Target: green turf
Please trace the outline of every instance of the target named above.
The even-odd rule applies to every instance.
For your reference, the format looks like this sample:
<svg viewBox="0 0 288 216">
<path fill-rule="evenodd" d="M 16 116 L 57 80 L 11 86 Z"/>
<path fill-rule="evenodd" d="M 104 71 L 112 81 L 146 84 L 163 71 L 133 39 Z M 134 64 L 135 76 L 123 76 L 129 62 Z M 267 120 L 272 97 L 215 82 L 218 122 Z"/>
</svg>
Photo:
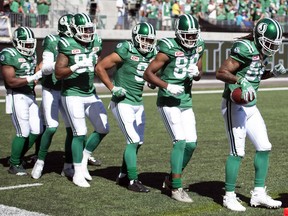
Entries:
<svg viewBox="0 0 288 216">
<path fill-rule="evenodd" d="M 94 154 L 97 158 L 101 159 L 103 163 L 101 167 L 89 167 L 93 178 L 90 188 L 79 188 L 66 178 L 59 176 L 62 168 L 65 131 L 62 122 L 53 140 L 47 159 L 42 179 L 36 180 L 27 177 L 14 176 L 7 173 L 7 157 L 10 153 L 10 144 L 15 132 L 9 116 L 4 115 L 4 103 L 0 104 L 1 119 L 0 123 L 1 137 L 0 160 L 0 187 L 11 186 L 22 184 L 43 183 L 43 186 L 0 191 L 0 204 L 18 207 L 31 211 L 35 211 L 51 215 L 82 215 L 117 216 L 121 215 L 170 216 L 186 215 L 209 216 L 237 215 L 254 216 L 283 216 L 283 208 L 276 210 L 249 207 L 250 191 L 253 187 L 253 179 L 254 175 L 253 164 L 254 149 L 248 140 L 246 147 L 246 154 L 241 167 L 237 184 L 237 192 L 247 209 L 245 213 L 238 213 L 232 212 L 222 207 L 222 197 L 224 193 L 224 168 L 226 157 L 229 151 L 224 129 L 224 125 L 220 110 L 221 94 L 217 94 L 202 94 L 193 96 L 194 110 L 197 122 L 198 138 L 198 147 L 184 173 L 184 184 L 190 189 L 189 193 L 195 202 L 191 204 L 182 203 L 172 200 L 161 188 L 164 177 L 169 171 L 169 159 L 171 148 L 171 142 L 157 111 L 155 103 L 156 97 L 152 96 L 144 98 L 146 113 L 146 120 L 145 143 L 138 155 L 138 167 L 140 180 L 151 189 L 150 193 L 142 194 L 129 191 L 125 188 L 115 185 L 115 180 L 118 173 L 122 158 L 122 154 L 125 144 L 124 137 L 120 132 L 110 110 L 108 111 L 111 128 L 111 132 L 103 141 Z M 288 205 L 287 170 L 288 161 L 287 159 L 288 129 L 287 125 L 288 111 L 287 91 L 275 91 L 273 92 L 259 92 L 258 96 L 259 100 L 258 107 L 266 123 L 270 140 L 273 145 L 270 161 L 270 167 L 267 182 L 269 193 L 272 197 L 281 200 L 284 208 Z M 108 107 L 109 99 L 103 99 L 104 104 Z M 28 152 L 28 156 L 33 154 L 34 148 Z M 32 164 L 27 170 L 31 172 Z M 89 133 L 92 130 L 89 123 Z"/>
</svg>

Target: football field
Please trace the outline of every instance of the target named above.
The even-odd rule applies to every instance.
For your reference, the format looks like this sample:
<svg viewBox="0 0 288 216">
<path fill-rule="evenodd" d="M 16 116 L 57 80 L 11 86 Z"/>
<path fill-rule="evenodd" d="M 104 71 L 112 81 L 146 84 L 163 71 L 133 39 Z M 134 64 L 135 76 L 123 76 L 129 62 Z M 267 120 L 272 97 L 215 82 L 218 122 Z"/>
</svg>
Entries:
<svg viewBox="0 0 288 216">
<path fill-rule="evenodd" d="M 194 201 L 193 203 L 182 203 L 171 199 L 168 192 L 162 189 L 162 182 L 170 170 L 169 160 L 172 144 L 161 120 L 155 104 L 156 100 L 155 91 L 149 91 L 149 95 L 144 97 L 144 104 L 146 112 L 146 121 L 145 142 L 138 154 L 138 166 L 139 178 L 151 191 L 145 194 L 132 192 L 115 184 L 115 180 L 119 172 L 125 141 L 109 109 L 107 110 L 111 129 L 100 145 L 92 155 L 103 161 L 101 167 L 89 166 L 90 173 L 93 177 L 90 188 L 81 188 L 74 185 L 71 180 L 60 175 L 63 166 L 65 130 L 62 120 L 50 147 L 42 177 L 37 181 L 28 176 L 15 176 L 7 173 L 11 142 L 15 132 L 9 116 L 5 114 L 5 103 L 0 103 L 0 145 L 0 215 L 66 215 L 72 216 L 76 215 L 119 216 L 161 216 L 215 216 L 237 215 L 254 216 L 283 216 L 283 208 L 288 207 L 288 188 L 287 184 L 288 170 L 288 88 L 273 88 L 269 89 L 265 86 L 258 94 L 258 107 L 265 121 L 270 139 L 273 146 L 270 158 L 270 166 L 267 181 L 268 194 L 272 197 L 282 201 L 282 208 L 275 210 L 260 208 L 253 208 L 249 206 L 250 192 L 253 188 L 254 172 L 254 146 L 247 140 L 246 146 L 246 154 L 241 166 L 237 183 L 236 193 L 247 208 L 246 213 L 238 213 L 232 212 L 222 207 L 222 202 L 224 193 L 225 163 L 229 150 L 224 128 L 224 123 L 220 112 L 221 94 L 221 89 L 196 89 L 193 95 L 193 106 L 197 123 L 198 147 L 183 174 L 183 180 L 185 187 Z M 26 168 L 30 174 L 33 164 L 28 160 L 34 152 L 34 146 L 26 156 L 28 162 Z M 109 97 L 103 97 L 103 103 L 108 107 Z M 7 206 L 18 208 L 18 211 L 8 211 Z M 89 133 L 93 132 L 90 123 L 88 123 Z"/>
</svg>

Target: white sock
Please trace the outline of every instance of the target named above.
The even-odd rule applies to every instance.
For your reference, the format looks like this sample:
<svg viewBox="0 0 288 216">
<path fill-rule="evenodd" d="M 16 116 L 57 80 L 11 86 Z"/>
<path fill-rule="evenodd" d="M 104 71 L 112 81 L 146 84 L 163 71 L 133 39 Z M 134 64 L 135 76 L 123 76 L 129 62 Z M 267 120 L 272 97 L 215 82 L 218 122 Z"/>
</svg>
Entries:
<svg viewBox="0 0 288 216">
<path fill-rule="evenodd" d="M 254 192 L 265 192 L 265 188 L 263 187 L 255 187 L 254 190 Z"/>
<path fill-rule="evenodd" d="M 235 196 L 235 192 L 233 191 L 226 191 L 225 195 L 228 196 Z"/>
<path fill-rule="evenodd" d="M 83 155 L 82 162 L 83 166 L 87 166 L 89 157 L 91 156 L 92 152 L 88 151 L 85 149 L 83 151 Z"/>
<path fill-rule="evenodd" d="M 75 171 L 74 174 L 74 176 L 79 175 L 83 175 L 82 172 L 82 167 L 81 163 L 73 163 Z"/>
</svg>

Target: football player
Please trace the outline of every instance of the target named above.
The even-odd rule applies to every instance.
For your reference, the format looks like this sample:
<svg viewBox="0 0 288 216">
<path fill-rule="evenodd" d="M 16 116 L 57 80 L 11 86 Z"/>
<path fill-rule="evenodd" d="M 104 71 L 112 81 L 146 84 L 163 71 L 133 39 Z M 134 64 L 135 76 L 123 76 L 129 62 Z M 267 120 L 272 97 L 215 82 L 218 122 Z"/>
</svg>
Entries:
<svg viewBox="0 0 288 216">
<path fill-rule="evenodd" d="M 6 101 L 6 113 L 11 115 L 12 122 L 16 130 L 16 135 L 12 141 L 11 156 L 9 161 L 10 165 L 8 172 L 12 174 L 21 175 L 28 175 L 22 164 L 22 158 L 27 151 L 31 148 L 38 136 L 42 131 L 42 124 L 39 109 L 35 97 L 34 86 L 35 88 L 35 81 L 39 80 L 42 76 L 42 70 L 36 70 L 37 58 L 35 50 L 36 48 L 36 39 L 31 29 L 26 27 L 18 27 L 13 33 L 12 44 L 13 42 L 13 48 L 6 48 L 1 51 L 0 56 L 0 61 L 2 65 L 2 74 L 7 92 Z M 25 143 L 29 145 L 25 148 Z"/>
<path fill-rule="evenodd" d="M 196 123 L 194 113 L 192 107 L 192 99 L 191 90 L 193 80 L 197 81 L 201 78 L 202 62 L 202 56 L 204 51 L 205 45 L 199 34 L 200 30 L 198 22 L 192 15 L 185 14 L 180 16 L 175 23 L 175 32 L 176 38 L 164 38 L 159 41 L 158 46 L 158 53 L 156 57 L 147 68 L 144 74 L 144 79 L 153 85 L 159 86 L 157 101 L 157 106 L 164 123 L 173 143 L 173 147 L 170 158 L 171 172 L 169 178 L 164 179 L 165 187 L 171 189 L 171 197 L 176 200 L 183 202 L 193 202 L 187 193 L 183 190 L 182 181 L 182 174 L 183 170 L 188 164 L 197 145 Z M 155 75 L 160 70 L 160 77 Z"/>
<path fill-rule="evenodd" d="M 98 76 L 112 93 L 112 98 L 110 103 L 110 107 L 114 116 L 117 121 L 120 128 L 126 139 L 126 145 L 123 156 L 123 160 L 121 169 L 116 181 L 116 184 L 128 186 L 128 189 L 137 192 L 149 192 L 149 189 L 144 186 L 138 179 L 137 166 L 137 153 L 144 140 L 145 115 L 142 96 L 144 83 L 143 74 L 149 63 L 156 56 L 155 42 L 156 44 L 156 32 L 151 24 L 144 22 L 134 26 L 132 30 L 132 40 L 119 43 L 113 53 L 103 59 L 96 67 L 96 72 Z M 117 69 L 113 77 L 113 84 L 111 81 L 106 71 L 116 65 Z"/>
<path fill-rule="evenodd" d="M 41 138 L 40 146 L 38 154 L 38 159 L 35 164 L 32 170 L 31 174 L 32 178 L 37 179 L 41 177 L 45 159 L 53 137 L 58 127 L 59 123 L 59 111 L 61 112 L 62 116 L 64 122 L 66 127 L 65 156 L 65 161 L 63 170 L 61 175 L 73 178 L 74 172 L 72 165 L 72 160 L 71 145 L 73 134 L 63 107 L 61 101 L 61 97 L 60 93 L 61 87 L 61 81 L 57 81 L 54 71 L 56 58 L 58 53 L 57 46 L 60 37 L 72 37 L 72 33 L 70 28 L 70 24 L 73 14 L 67 14 L 62 16 L 61 16 L 58 22 L 58 35 L 53 35 L 51 34 L 45 37 L 43 44 L 44 51 L 42 57 L 43 59 L 41 68 L 43 75 L 41 82 L 42 86 L 42 104 L 43 114 L 44 118 L 45 130 Z"/>
<path fill-rule="evenodd" d="M 72 152 L 73 163 L 75 172 L 73 178 L 74 184 L 81 187 L 91 187 L 87 180 L 93 180 L 87 168 L 88 159 L 93 151 L 97 148 L 101 141 L 109 131 L 109 127 L 106 110 L 100 98 L 97 96 L 94 84 L 94 66 L 96 65 L 102 49 L 102 42 L 96 33 L 95 25 L 87 14 L 83 13 L 76 13 L 71 20 L 71 29 L 74 37 L 69 37 L 61 38 L 58 44 L 58 54 L 55 67 L 55 71 L 56 78 L 62 80 L 61 99 L 73 131 Z M 84 151 L 83 148 L 87 131 L 85 116 L 90 120 L 94 128 L 94 132 L 88 137 Z"/>
<path fill-rule="evenodd" d="M 250 140 L 256 149 L 254 161 L 255 175 L 254 184 L 254 188 L 251 192 L 251 197 L 250 202 L 251 206 L 261 206 L 269 208 L 279 208 L 282 203 L 268 196 L 265 185 L 268 170 L 269 156 L 272 147 L 267 134 L 267 130 L 263 119 L 256 105 L 257 99 L 257 93 L 261 80 L 281 75 L 287 72 L 282 64 L 275 65 L 271 71 L 265 68 L 270 60 L 279 49 L 282 43 L 282 28 L 278 22 L 270 18 L 264 18 L 258 21 L 252 32 L 248 35 L 236 40 L 232 46 L 230 55 L 221 65 L 216 74 L 216 78 L 225 82 L 225 88 L 223 93 L 223 97 L 221 110 L 225 123 L 226 131 L 230 148 L 230 153 L 226 162 L 226 170 L 225 189 L 226 193 L 223 200 L 224 207 L 234 211 L 245 211 L 246 209 L 239 201 L 235 193 L 235 186 L 241 162 L 245 154 L 245 139 L 247 135 Z M 242 92 L 241 97 L 247 104 L 237 104 L 232 101 L 230 95 L 232 90 L 241 86 Z"/>
</svg>

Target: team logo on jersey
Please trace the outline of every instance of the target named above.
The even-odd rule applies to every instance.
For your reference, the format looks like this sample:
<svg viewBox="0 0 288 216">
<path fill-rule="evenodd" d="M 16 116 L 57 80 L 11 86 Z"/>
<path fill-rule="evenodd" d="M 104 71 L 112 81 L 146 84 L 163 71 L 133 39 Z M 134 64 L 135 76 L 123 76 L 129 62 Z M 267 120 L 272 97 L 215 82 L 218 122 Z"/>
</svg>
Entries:
<svg viewBox="0 0 288 216">
<path fill-rule="evenodd" d="M 203 49 L 201 45 L 200 47 L 197 47 L 197 53 L 203 52 L 202 51 Z"/>
<path fill-rule="evenodd" d="M 79 49 L 74 49 L 73 51 L 72 49 L 72 54 L 76 54 L 81 53 L 81 50 Z"/>
<path fill-rule="evenodd" d="M 131 58 L 131 60 L 135 61 L 139 61 L 139 57 L 135 56 L 132 55 Z"/>
<path fill-rule="evenodd" d="M 122 45 L 122 43 L 118 43 L 120 44 L 117 44 L 117 48 L 120 48 Z"/>
<path fill-rule="evenodd" d="M 1 55 L 0 58 L 1 61 L 4 61 L 5 60 L 5 56 L 3 55 Z"/>
<path fill-rule="evenodd" d="M 94 47 L 93 46 L 92 51 L 95 52 L 99 51 L 100 48 L 98 47 Z"/>
<path fill-rule="evenodd" d="M 260 60 L 260 59 L 259 55 L 255 56 L 252 56 L 252 60 Z"/>
<path fill-rule="evenodd" d="M 184 56 L 184 53 L 180 51 L 176 51 L 178 52 L 175 52 L 175 56 Z"/>
<path fill-rule="evenodd" d="M 18 62 L 22 63 L 27 61 L 23 58 L 19 58 L 18 61 Z"/>
</svg>

